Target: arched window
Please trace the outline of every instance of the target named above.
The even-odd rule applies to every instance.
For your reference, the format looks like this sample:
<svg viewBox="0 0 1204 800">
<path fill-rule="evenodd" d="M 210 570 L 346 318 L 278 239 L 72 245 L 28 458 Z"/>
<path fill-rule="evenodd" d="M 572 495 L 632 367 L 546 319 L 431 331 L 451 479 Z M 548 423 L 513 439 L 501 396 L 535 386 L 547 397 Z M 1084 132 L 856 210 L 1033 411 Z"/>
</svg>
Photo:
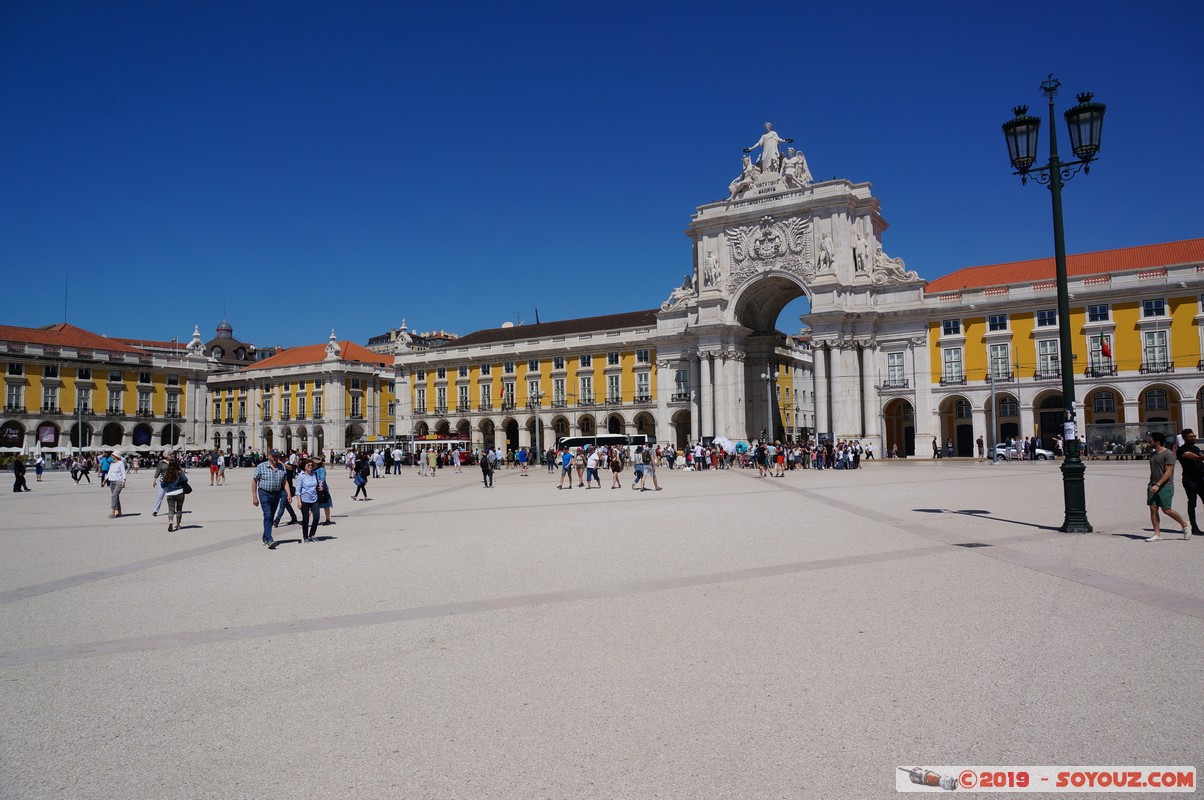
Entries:
<svg viewBox="0 0 1204 800">
<path fill-rule="evenodd" d="M 967 419 L 971 417 L 971 407 L 969 402 L 963 399 L 962 399 L 955 402 L 955 418 L 962 419 Z"/>
<path fill-rule="evenodd" d="M 1113 392 L 1109 391 L 1099 391 L 1094 395 L 1093 408 L 1096 413 L 1110 413 L 1115 411 L 1115 396 Z"/>
<path fill-rule="evenodd" d="M 1018 416 L 1018 402 L 1014 397 L 1005 396 L 998 398 L 999 410 L 998 412 L 1000 417 L 1013 417 Z"/>
<path fill-rule="evenodd" d="M 1167 392 L 1163 389 L 1148 389 L 1145 395 L 1146 402 L 1145 406 L 1147 411 L 1167 410 Z"/>
</svg>

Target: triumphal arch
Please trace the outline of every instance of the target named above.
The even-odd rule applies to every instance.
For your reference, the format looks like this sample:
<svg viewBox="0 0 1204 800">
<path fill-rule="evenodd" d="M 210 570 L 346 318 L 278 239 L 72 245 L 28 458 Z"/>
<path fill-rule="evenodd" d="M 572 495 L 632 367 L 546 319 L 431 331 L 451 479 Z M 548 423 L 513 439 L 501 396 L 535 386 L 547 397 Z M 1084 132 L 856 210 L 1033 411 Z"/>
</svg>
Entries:
<svg viewBox="0 0 1204 800">
<path fill-rule="evenodd" d="M 870 440 L 881 447 L 883 422 L 879 394 L 890 354 L 906 359 L 910 368 L 927 358 L 924 304 L 925 281 L 883 250 L 882 237 L 888 226 L 869 184 L 841 179 L 815 182 L 801 148 L 782 147 L 791 143 L 766 122 L 763 136 L 744 150 L 740 173 L 730 184 L 725 198 L 697 207 L 686 233 L 693 242 L 693 270 L 662 304 L 657 324 L 658 392 L 662 398 L 674 395 L 673 376 L 688 369 L 693 439 L 721 436 L 737 441 L 763 432 L 783 433 L 781 422 L 791 413 L 771 376 L 791 351 L 785 336 L 776 330 L 778 315 L 789 302 L 805 294 L 812 308 L 804 320 L 809 327 L 813 380 L 814 432 L 821 436 Z"/>
</svg>

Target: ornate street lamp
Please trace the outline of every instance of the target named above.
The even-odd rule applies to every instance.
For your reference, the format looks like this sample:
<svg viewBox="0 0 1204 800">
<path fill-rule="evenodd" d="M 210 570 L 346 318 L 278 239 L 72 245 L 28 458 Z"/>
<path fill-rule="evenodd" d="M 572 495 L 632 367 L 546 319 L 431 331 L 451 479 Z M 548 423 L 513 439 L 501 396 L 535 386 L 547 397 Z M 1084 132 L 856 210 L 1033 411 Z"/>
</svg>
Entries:
<svg viewBox="0 0 1204 800">
<path fill-rule="evenodd" d="M 1065 517 L 1060 530 L 1064 532 L 1089 533 L 1093 531 L 1086 514 L 1084 482 L 1085 468 L 1080 458 L 1078 432 L 1074 407 L 1075 398 L 1069 302 L 1061 193 L 1063 184 L 1081 170 L 1086 174 L 1099 149 L 1105 105 L 1094 101 L 1091 93 L 1077 94 L 1078 105 L 1065 112 L 1073 152 L 1080 160 L 1064 163 L 1058 158 L 1054 99 L 1061 84 L 1052 74 L 1039 87 L 1048 99 L 1050 126 L 1048 164 L 1035 168 L 1040 118 L 1028 115 L 1028 106 L 1018 106 L 1013 109 L 1015 117 L 1002 125 L 1013 167 L 1025 184 L 1030 176 L 1050 189 L 1052 202 L 1059 326 L 1059 359 L 1062 376 L 1063 401 L 1066 415 L 1063 430 L 1065 456 L 1062 465 Z"/>
</svg>

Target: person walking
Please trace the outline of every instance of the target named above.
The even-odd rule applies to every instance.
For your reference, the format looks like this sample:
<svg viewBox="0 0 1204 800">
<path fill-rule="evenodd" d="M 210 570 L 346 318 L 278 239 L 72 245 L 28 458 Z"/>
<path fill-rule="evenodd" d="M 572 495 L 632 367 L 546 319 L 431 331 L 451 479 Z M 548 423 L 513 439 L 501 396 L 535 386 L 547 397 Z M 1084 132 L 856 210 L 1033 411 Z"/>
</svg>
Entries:
<svg viewBox="0 0 1204 800">
<path fill-rule="evenodd" d="M 277 510 L 274 519 L 274 526 L 278 528 L 286 510 L 291 518 L 288 525 L 292 525 L 299 524 L 299 520 L 290 503 L 278 503 Z M 290 497 L 295 496 L 296 492 L 295 487 L 296 470 L 293 464 L 285 461 L 282 465 L 285 471 L 285 477 L 286 487 Z"/>
<path fill-rule="evenodd" d="M 34 461 L 35 471 L 35 482 L 42 482 L 42 478 L 45 466 L 45 459 L 40 453 Z"/>
<path fill-rule="evenodd" d="M 162 496 L 166 497 L 168 505 L 168 533 L 180 530 L 182 510 L 185 496 L 190 489 L 186 488 L 189 480 L 177 461 L 173 459 L 165 468 L 158 482 Z"/>
<path fill-rule="evenodd" d="M 333 500 L 327 478 L 324 456 L 320 453 L 314 457 L 314 474 L 319 483 L 317 508 L 323 511 L 324 519 L 321 524 L 325 526 L 335 524 L 331 519 Z M 395 463 L 400 474 L 400 459 L 396 459 Z"/>
<path fill-rule="evenodd" d="M 426 454 L 427 464 L 427 471 L 430 477 L 436 477 L 438 468 L 438 454 L 435 448 L 433 446 L 428 449 Z M 365 491 L 365 500 L 367 495 Z"/>
<path fill-rule="evenodd" d="M 650 477 L 656 491 L 662 490 L 657 480 L 656 471 L 656 460 L 653 456 L 653 450 L 650 446 L 646 446 L 643 451 L 642 456 L 642 474 L 640 487 L 641 491 L 647 491 L 647 482 Z"/>
<path fill-rule="evenodd" d="M 1187 428 L 1180 432 L 1184 442 L 1177 450 L 1177 457 L 1182 469 L 1182 485 L 1188 498 L 1188 517 L 1192 536 L 1204 535 L 1197 524 L 1196 507 L 1199 496 L 1204 493 L 1204 457 L 1196 444 L 1197 436 L 1193 429 Z"/>
<path fill-rule="evenodd" d="M 597 481 L 597 488 L 602 488 L 600 478 L 598 474 L 600 453 L 598 447 L 590 448 L 589 454 L 586 459 L 586 489 L 593 489 L 593 483 Z"/>
<path fill-rule="evenodd" d="M 110 455 L 109 466 L 106 479 L 111 492 L 111 503 L 110 518 L 116 518 L 121 516 L 120 494 L 126 483 L 127 472 L 125 463 L 118 454 L 114 453 Z"/>
<path fill-rule="evenodd" d="M 291 502 L 291 495 L 287 495 L 286 476 L 285 469 L 279 462 L 280 450 L 273 449 L 268 452 L 268 459 L 260 463 L 255 469 L 252 479 L 252 505 L 261 508 L 263 520 L 263 544 L 271 549 L 275 543 L 272 537 L 273 522 L 277 507 L 283 496 L 287 502 Z"/>
<path fill-rule="evenodd" d="M 981 461 L 985 460 L 985 444 L 983 436 L 979 435 L 977 438 L 976 443 L 979 460 Z"/>
<path fill-rule="evenodd" d="M 27 485 L 26 476 L 27 469 L 22 456 L 18 455 L 14 459 L 13 465 L 14 479 L 13 493 L 27 492 L 31 491 Z"/>
<path fill-rule="evenodd" d="M 156 487 L 157 494 L 155 503 L 152 510 L 152 517 L 157 516 L 165 496 L 165 492 L 161 480 L 169 464 L 169 461 L 174 461 L 174 456 L 170 456 L 161 455 L 157 462 L 155 471 L 152 480 L 152 486 Z"/>
<path fill-rule="evenodd" d="M 302 471 L 295 479 L 298 505 L 301 511 L 302 527 L 302 543 L 313 542 L 319 520 L 318 505 L 318 494 L 321 487 L 321 483 L 315 474 L 315 466 L 312 459 L 304 459 Z"/>
<path fill-rule="evenodd" d="M 494 466 L 491 451 L 487 448 L 480 459 L 480 466 L 482 474 L 483 484 L 485 488 L 492 488 L 493 484 Z"/>
<path fill-rule="evenodd" d="M 622 455 L 622 448 L 618 446 L 611 446 L 609 456 L 609 468 L 612 474 L 612 484 L 611 489 L 616 489 L 621 488 L 621 476 L 623 460 Z"/>
<path fill-rule="evenodd" d="M 1150 480 L 1147 490 L 1147 501 L 1154 532 L 1146 541 L 1162 541 L 1159 511 L 1179 523 L 1184 540 L 1192 537 L 1187 522 L 1171 507 L 1174 493 L 1173 477 L 1175 460 L 1175 454 L 1165 446 L 1165 435 L 1157 430 L 1149 434 L 1149 441 L 1155 453 L 1150 457 Z"/>
<path fill-rule="evenodd" d="M 355 465 L 353 481 L 356 487 L 355 493 L 353 495 L 353 501 L 358 501 L 361 493 L 363 494 L 363 500 L 368 501 L 369 499 L 366 488 L 370 473 L 370 469 L 368 459 L 361 453 Z"/>
<path fill-rule="evenodd" d="M 561 468 L 560 480 L 557 489 L 563 489 L 566 476 L 568 479 L 568 489 L 573 488 L 572 468 L 573 458 L 568 448 L 564 447 L 561 451 L 559 457 Z"/>
</svg>

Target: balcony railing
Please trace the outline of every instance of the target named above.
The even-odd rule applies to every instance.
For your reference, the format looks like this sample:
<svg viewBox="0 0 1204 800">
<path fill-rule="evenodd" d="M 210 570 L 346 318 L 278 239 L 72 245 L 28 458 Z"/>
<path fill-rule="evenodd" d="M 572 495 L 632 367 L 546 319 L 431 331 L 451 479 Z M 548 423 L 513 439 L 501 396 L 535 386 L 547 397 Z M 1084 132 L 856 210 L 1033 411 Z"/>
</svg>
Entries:
<svg viewBox="0 0 1204 800">
<path fill-rule="evenodd" d="M 60 414 L 61 412 L 58 406 L 53 406 L 43 405 L 41 409 L 42 413 L 47 414 Z"/>
<path fill-rule="evenodd" d="M 577 405 L 583 407 L 591 407 L 595 405 L 595 403 L 592 396 L 583 396 L 578 398 Z"/>
<path fill-rule="evenodd" d="M 1060 380 L 1062 375 L 1060 366 L 1038 368 L 1035 372 L 1034 379 L 1039 381 L 1050 380 Z"/>
<path fill-rule="evenodd" d="M 212 424 L 220 424 L 221 420 L 220 416 L 216 416 L 212 417 Z"/>
<path fill-rule="evenodd" d="M 1116 366 L 1112 364 L 1096 364 L 1098 365 L 1088 366 L 1084 371 L 1084 376 L 1091 378 L 1098 378 L 1115 376 L 1117 372 Z"/>
<path fill-rule="evenodd" d="M 554 399 L 551 403 L 551 408 L 563 408 L 567 407 L 566 401 L 562 398 L 560 399 Z"/>
<path fill-rule="evenodd" d="M 179 411 L 175 411 L 169 410 L 163 415 L 169 419 L 182 419 L 183 415 Z"/>
<path fill-rule="evenodd" d="M 106 415 L 112 417 L 120 416 L 124 416 L 124 409 L 117 407 L 112 407 L 107 410 Z"/>
<path fill-rule="evenodd" d="M 605 402 L 609 405 L 621 405 L 623 402 L 621 395 L 608 395 Z"/>
<path fill-rule="evenodd" d="M 457 403 L 457 413 L 466 413 L 471 411 L 471 404 L 466 402 L 464 403 Z"/>
<path fill-rule="evenodd" d="M 415 415 L 424 415 L 428 414 L 428 409 L 424 406 L 415 406 L 414 411 Z"/>
<path fill-rule="evenodd" d="M 1172 362 L 1164 360 L 1144 361 L 1139 370 L 1141 374 L 1161 374 L 1174 372 L 1174 366 Z"/>
<path fill-rule="evenodd" d="M 489 412 L 493 410 L 493 406 L 492 403 L 481 403 L 478 407 L 478 412 Z"/>
<path fill-rule="evenodd" d="M 240 423 L 245 423 L 247 422 L 247 418 L 245 414 L 244 414 L 237 416 L 237 422 Z"/>
<path fill-rule="evenodd" d="M 3 412 L 10 414 L 21 414 L 26 413 L 25 405 L 6 405 Z"/>
<path fill-rule="evenodd" d="M 349 419 L 356 420 L 363 420 L 364 416 L 362 412 L 353 412 L 349 415 Z"/>
<path fill-rule="evenodd" d="M 940 380 L 940 386 L 962 386 L 966 385 L 966 378 L 964 374 L 955 374 L 953 375 L 943 375 Z"/>
<path fill-rule="evenodd" d="M 909 380 L 904 378 L 902 379 L 888 379 L 884 383 L 881 388 L 885 390 L 896 389 L 905 389 L 909 388 Z"/>
<path fill-rule="evenodd" d="M 153 417 L 153 412 L 149 409 L 141 408 L 136 411 L 136 417 L 149 418 Z"/>
<path fill-rule="evenodd" d="M 634 401 L 638 404 L 644 404 L 653 402 L 650 394 L 637 394 Z"/>
<path fill-rule="evenodd" d="M 311 415 L 311 419 L 318 420 L 323 419 L 323 413 L 319 410 L 314 410 Z"/>
<path fill-rule="evenodd" d="M 676 392 L 671 395 L 671 402 L 687 402 L 690 398 L 690 394 L 687 392 Z"/>
<path fill-rule="evenodd" d="M 447 405 L 437 405 L 435 408 L 435 415 L 447 415 Z"/>
<path fill-rule="evenodd" d="M 983 380 L 988 384 L 995 383 L 1009 383 L 1015 381 L 1015 376 L 1013 372 L 1001 373 L 993 373 L 988 372 Z"/>
<path fill-rule="evenodd" d="M 271 416 L 270 412 L 266 412 L 261 415 L 261 421 L 266 422 L 271 421 Z"/>
<path fill-rule="evenodd" d="M 526 408 L 529 410 L 534 410 L 542 408 L 540 401 L 536 400 L 529 400 L 526 404 Z"/>
</svg>

